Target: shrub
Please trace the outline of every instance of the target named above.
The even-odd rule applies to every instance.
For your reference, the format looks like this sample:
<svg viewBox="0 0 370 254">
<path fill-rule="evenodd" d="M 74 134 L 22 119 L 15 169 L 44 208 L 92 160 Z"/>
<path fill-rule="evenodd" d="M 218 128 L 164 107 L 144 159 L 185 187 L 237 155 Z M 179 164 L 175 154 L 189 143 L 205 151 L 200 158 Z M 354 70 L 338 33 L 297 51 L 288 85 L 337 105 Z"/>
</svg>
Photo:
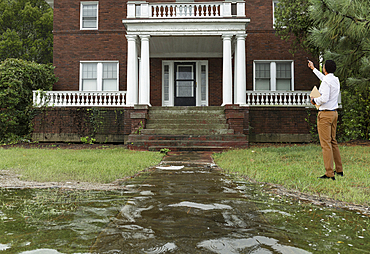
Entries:
<svg viewBox="0 0 370 254">
<path fill-rule="evenodd" d="M 32 90 L 50 90 L 57 79 L 54 74 L 54 67 L 50 65 L 40 64 L 33 62 L 9 58 L 0 63 L 0 142 L 4 143 L 8 143 L 26 136 L 30 134 L 31 130 L 31 122 L 33 116 L 32 97 Z"/>
</svg>

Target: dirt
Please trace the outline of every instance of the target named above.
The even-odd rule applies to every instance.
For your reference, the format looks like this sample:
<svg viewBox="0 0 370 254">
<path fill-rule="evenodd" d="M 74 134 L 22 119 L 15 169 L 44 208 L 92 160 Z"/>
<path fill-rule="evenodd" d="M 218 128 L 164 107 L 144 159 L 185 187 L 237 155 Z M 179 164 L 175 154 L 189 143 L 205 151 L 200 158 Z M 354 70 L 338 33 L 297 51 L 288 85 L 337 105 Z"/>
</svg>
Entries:
<svg viewBox="0 0 370 254">
<path fill-rule="evenodd" d="M 71 182 L 40 182 L 24 181 L 20 179 L 21 176 L 7 170 L 0 170 L 0 188 L 18 188 L 22 189 L 27 188 L 56 188 L 82 190 L 114 190 L 126 188 L 121 184 L 128 179 L 140 175 L 140 173 L 134 176 L 122 179 L 118 179 L 112 183 L 106 184 L 70 181 Z M 315 205 L 326 206 L 334 208 L 339 208 L 351 210 L 359 212 L 370 217 L 370 207 L 348 203 L 332 199 L 324 195 L 313 195 L 293 190 L 289 190 L 280 185 L 268 183 L 258 183 L 263 184 L 268 192 L 273 193 L 278 196 L 287 196 L 307 203 L 311 203 Z M 126 147 L 123 145 L 91 144 L 78 144 L 56 143 L 21 143 L 23 144 L 4 145 L 0 147 L 5 149 L 17 147 L 28 148 L 51 149 L 103 149 L 119 147 Z M 370 146 L 370 141 L 357 140 L 344 143 L 340 145 L 355 146 Z M 293 145 L 295 144 L 279 144 L 265 143 L 263 144 L 250 144 L 250 147 L 286 146 Z M 245 179 L 251 182 L 256 182 L 252 179 L 246 178 Z M 147 169 L 143 171 L 151 170 L 152 169 Z"/>
</svg>

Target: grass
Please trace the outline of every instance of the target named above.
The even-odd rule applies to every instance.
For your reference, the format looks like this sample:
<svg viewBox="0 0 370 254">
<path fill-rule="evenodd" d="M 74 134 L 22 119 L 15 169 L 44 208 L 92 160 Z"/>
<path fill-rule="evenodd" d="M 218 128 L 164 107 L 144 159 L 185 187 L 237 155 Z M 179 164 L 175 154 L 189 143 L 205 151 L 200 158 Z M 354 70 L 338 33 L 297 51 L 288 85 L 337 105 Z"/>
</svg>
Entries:
<svg viewBox="0 0 370 254">
<path fill-rule="evenodd" d="M 344 177 L 336 176 L 336 182 L 329 179 L 318 179 L 317 177 L 322 176 L 325 172 L 321 151 L 321 147 L 317 145 L 306 145 L 300 146 L 268 147 L 256 147 L 248 149 L 238 150 L 234 150 L 214 155 L 215 162 L 227 172 L 239 176 L 246 176 L 260 182 L 265 182 L 282 185 L 287 188 L 311 194 L 325 195 L 335 199 L 351 203 L 370 206 L 370 147 L 354 146 L 340 146 L 340 149 L 344 171 Z"/>
<path fill-rule="evenodd" d="M 158 164 L 164 156 L 158 152 L 145 152 L 133 151 L 121 148 L 111 149 L 83 149 L 79 150 L 63 149 L 32 149 L 16 148 L 6 149 L 0 148 L 0 170 L 9 170 L 22 175 L 22 179 L 32 181 L 46 182 L 50 181 L 54 182 L 65 181 L 77 181 L 97 183 L 108 183 L 126 176 L 131 176 L 148 167 Z"/>
</svg>

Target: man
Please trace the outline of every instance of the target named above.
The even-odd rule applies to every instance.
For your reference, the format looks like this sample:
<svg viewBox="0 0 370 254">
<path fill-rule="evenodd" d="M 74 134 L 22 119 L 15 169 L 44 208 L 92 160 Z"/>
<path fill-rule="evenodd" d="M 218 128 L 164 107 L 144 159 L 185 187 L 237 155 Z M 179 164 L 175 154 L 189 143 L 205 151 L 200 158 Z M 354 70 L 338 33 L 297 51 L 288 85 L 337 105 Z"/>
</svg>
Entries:
<svg viewBox="0 0 370 254">
<path fill-rule="evenodd" d="M 311 103 L 314 105 L 320 105 L 317 120 L 317 126 L 320 142 L 322 149 L 324 164 L 326 171 L 325 175 L 318 178 L 323 179 L 330 179 L 335 180 L 335 174 L 343 177 L 343 171 L 340 153 L 336 139 L 336 131 L 338 115 L 337 109 L 338 107 L 338 100 L 340 89 L 340 83 L 338 78 L 332 74 L 336 71 L 336 66 L 335 62 L 331 60 L 327 60 L 324 65 L 323 70 L 323 74 L 315 68 L 313 62 L 308 61 L 308 67 L 312 69 L 314 74 L 322 81 L 319 90 L 321 96 L 316 98 L 311 98 Z M 335 163 L 335 172 L 333 169 L 333 160 Z"/>
</svg>

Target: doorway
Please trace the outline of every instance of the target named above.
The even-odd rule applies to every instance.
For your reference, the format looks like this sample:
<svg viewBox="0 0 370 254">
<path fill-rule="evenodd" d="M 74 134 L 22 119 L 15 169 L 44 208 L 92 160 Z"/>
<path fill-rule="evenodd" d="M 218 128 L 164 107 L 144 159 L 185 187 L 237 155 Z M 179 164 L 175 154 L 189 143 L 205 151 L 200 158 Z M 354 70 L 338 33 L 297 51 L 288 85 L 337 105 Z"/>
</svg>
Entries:
<svg viewBox="0 0 370 254">
<path fill-rule="evenodd" d="M 195 69 L 196 62 L 177 63 L 176 61 L 175 66 L 175 72 L 174 76 L 175 78 L 174 82 L 175 86 L 174 93 L 174 102 L 175 106 L 196 106 L 196 67 Z"/>
<path fill-rule="evenodd" d="M 177 60 L 166 60 L 162 62 L 162 106 L 208 106 L 208 60 L 187 60 L 181 61 Z"/>
</svg>

